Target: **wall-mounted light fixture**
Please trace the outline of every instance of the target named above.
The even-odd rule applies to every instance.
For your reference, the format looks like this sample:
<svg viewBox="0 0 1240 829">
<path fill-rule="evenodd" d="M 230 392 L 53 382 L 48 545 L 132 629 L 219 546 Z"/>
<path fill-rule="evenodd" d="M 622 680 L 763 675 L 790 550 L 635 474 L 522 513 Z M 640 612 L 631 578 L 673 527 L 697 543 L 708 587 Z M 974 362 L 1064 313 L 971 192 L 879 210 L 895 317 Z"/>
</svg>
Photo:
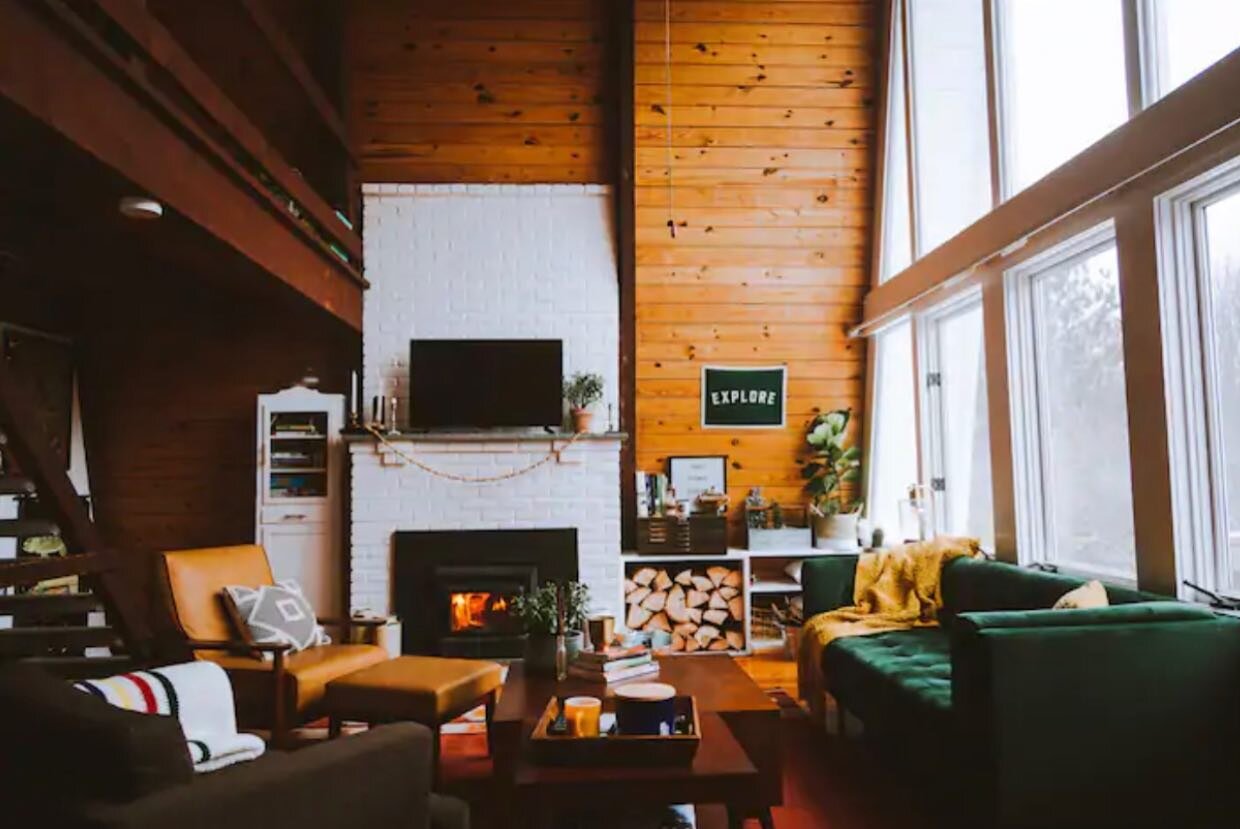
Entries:
<svg viewBox="0 0 1240 829">
<path fill-rule="evenodd" d="M 120 199 L 118 207 L 121 214 L 128 218 L 139 220 L 152 220 L 160 218 L 163 214 L 163 205 L 159 202 L 148 197 L 125 196 Z"/>
</svg>

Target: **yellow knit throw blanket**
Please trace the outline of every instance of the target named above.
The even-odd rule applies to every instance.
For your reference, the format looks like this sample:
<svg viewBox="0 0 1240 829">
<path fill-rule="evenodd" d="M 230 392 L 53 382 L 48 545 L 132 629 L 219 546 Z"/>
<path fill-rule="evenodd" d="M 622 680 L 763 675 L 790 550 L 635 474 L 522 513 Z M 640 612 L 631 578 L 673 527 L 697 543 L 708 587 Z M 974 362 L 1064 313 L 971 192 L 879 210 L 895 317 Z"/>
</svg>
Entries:
<svg viewBox="0 0 1240 829">
<path fill-rule="evenodd" d="M 825 686 L 821 670 L 821 655 L 826 646 L 837 638 L 938 625 L 937 615 L 942 606 L 941 573 L 943 565 L 956 558 L 980 556 L 979 541 L 971 538 L 939 537 L 929 541 L 899 545 L 888 550 L 860 555 L 856 570 L 853 605 L 818 614 L 807 621 L 803 628 L 799 651 L 798 680 L 799 696 L 817 711 Z"/>
</svg>

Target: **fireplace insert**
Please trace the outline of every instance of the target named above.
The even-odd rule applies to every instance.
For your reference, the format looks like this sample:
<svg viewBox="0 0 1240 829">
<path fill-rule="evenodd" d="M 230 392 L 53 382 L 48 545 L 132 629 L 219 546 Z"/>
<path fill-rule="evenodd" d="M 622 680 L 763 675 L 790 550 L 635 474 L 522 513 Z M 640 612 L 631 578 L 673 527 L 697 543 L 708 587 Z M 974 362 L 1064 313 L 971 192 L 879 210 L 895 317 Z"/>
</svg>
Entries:
<svg viewBox="0 0 1240 829">
<path fill-rule="evenodd" d="M 521 623 L 511 612 L 513 599 L 548 581 L 559 581 L 577 578 L 576 529 L 532 530 L 397 532 L 394 574 L 394 607 L 403 620 L 403 652 L 468 657 L 518 657 L 523 651 Z"/>
</svg>

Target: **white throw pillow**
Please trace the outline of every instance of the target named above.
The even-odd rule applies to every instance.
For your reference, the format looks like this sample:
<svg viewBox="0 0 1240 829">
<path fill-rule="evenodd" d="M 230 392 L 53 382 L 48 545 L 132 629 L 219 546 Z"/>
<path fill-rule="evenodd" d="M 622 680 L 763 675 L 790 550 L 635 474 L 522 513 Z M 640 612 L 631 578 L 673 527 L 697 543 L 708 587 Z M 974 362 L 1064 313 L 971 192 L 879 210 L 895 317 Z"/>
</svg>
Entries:
<svg viewBox="0 0 1240 829">
<path fill-rule="evenodd" d="M 1053 605 L 1053 609 L 1087 609 L 1100 608 L 1109 606 L 1109 600 L 1105 588 L 1099 580 L 1092 580 L 1065 594 Z"/>
<path fill-rule="evenodd" d="M 784 569 L 785 573 L 794 581 L 800 585 L 802 581 L 802 573 L 803 561 L 797 560 L 788 564 Z"/>
</svg>

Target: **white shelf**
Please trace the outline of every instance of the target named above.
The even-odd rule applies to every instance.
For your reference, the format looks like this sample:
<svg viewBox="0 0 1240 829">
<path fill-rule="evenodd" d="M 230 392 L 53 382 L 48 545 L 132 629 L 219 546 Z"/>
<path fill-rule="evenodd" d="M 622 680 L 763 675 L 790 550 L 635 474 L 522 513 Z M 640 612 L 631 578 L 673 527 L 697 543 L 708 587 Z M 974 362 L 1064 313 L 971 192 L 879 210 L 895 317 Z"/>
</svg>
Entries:
<svg viewBox="0 0 1240 829">
<path fill-rule="evenodd" d="M 862 550 L 847 551 L 833 550 L 824 548 L 798 547 L 799 548 L 750 550 L 739 548 L 730 548 L 728 553 L 747 557 L 751 559 L 760 558 L 805 558 L 832 555 L 857 555 Z"/>
<path fill-rule="evenodd" d="M 272 441 L 293 441 L 291 440 L 302 441 L 310 440 L 321 441 L 326 440 L 326 436 L 319 434 L 306 434 L 304 435 L 285 433 L 273 434 L 269 436 Z"/>
<path fill-rule="evenodd" d="M 752 639 L 749 644 L 751 649 L 756 652 L 779 650 L 785 648 L 785 642 L 783 638 L 777 639 Z"/>
<path fill-rule="evenodd" d="M 784 580 L 760 580 L 756 581 L 750 585 L 750 593 L 757 594 L 800 593 L 802 590 L 802 585 L 790 579 Z"/>
<path fill-rule="evenodd" d="M 672 554 L 645 555 L 630 551 L 622 552 L 621 557 L 624 562 L 648 562 L 655 563 L 680 562 L 691 563 L 697 561 L 701 562 L 710 561 L 741 561 L 745 559 L 744 551 L 730 550 L 726 553 L 716 554 L 690 554 L 686 553 Z"/>
</svg>

